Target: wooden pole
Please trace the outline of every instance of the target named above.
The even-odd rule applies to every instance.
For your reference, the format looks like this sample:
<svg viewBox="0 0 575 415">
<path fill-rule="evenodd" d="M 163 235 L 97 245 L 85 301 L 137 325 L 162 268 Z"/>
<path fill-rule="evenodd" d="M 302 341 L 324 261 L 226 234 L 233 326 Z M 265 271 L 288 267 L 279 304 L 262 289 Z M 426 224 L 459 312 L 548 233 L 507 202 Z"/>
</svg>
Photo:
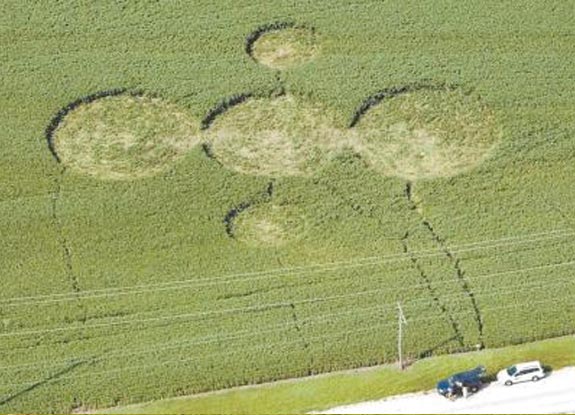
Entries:
<svg viewBox="0 0 575 415">
<path fill-rule="evenodd" d="M 402 370 L 404 369 L 402 344 L 403 342 L 403 325 L 408 323 L 403 312 L 400 302 L 397 302 L 398 312 L 398 345 L 399 365 L 399 369 Z"/>
</svg>

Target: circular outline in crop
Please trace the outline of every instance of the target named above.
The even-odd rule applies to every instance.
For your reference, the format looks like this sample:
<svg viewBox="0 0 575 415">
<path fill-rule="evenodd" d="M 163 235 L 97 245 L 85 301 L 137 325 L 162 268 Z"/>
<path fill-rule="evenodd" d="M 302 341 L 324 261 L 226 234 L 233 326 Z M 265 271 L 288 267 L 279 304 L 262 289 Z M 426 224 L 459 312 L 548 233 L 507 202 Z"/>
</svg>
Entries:
<svg viewBox="0 0 575 415">
<path fill-rule="evenodd" d="M 385 89 L 365 100 L 355 112 L 349 125 L 355 137 L 353 142 L 358 144 L 356 150 L 364 159 L 371 168 L 385 175 L 402 178 L 410 181 L 453 176 L 472 169 L 489 157 L 501 137 L 501 131 L 497 125 L 494 112 L 481 101 L 480 97 L 457 86 L 431 83 L 420 83 Z"/>
<path fill-rule="evenodd" d="M 272 202 L 266 202 L 252 205 L 240 211 L 234 219 L 234 239 L 244 244 L 257 247 L 274 247 L 283 246 L 297 241 L 304 237 L 307 231 L 307 221 L 300 208 L 294 205 L 276 204 Z"/>
<path fill-rule="evenodd" d="M 45 136 L 49 150 L 52 155 L 58 163 L 62 163 L 54 144 L 54 136 L 55 132 L 68 114 L 82 105 L 89 104 L 97 100 L 107 97 L 118 96 L 127 93 L 127 88 L 117 88 L 115 89 L 105 90 L 81 97 L 63 107 L 53 116 L 45 130 Z M 141 92 L 134 92 L 130 94 L 136 96 L 141 95 Z"/>
<path fill-rule="evenodd" d="M 210 156 L 227 168 L 243 174 L 274 177 L 287 176 L 310 176 L 348 147 L 354 147 L 348 143 L 348 128 L 340 128 L 337 113 L 328 107 L 315 104 L 294 96 L 285 94 L 271 98 L 239 96 L 243 98 L 232 101 L 222 101 L 233 105 L 223 105 L 215 117 L 206 117 L 206 138 Z"/>
<path fill-rule="evenodd" d="M 62 108 L 51 120 L 45 131 L 48 147 L 55 160 L 70 169 L 96 178 L 119 180 L 147 177 L 163 171 L 174 161 L 180 158 L 201 141 L 199 123 L 189 114 L 174 104 L 157 96 L 139 91 L 131 91 L 121 88 L 99 92 L 79 98 Z"/>
<path fill-rule="evenodd" d="M 301 65 L 308 62 L 316 56 L 319 48 L 317 40 L 317 34 L 315 28 L 304 25 L 298 25 L 293 22 L 281 21 L 261 26 L 256 29 L 246 37 L 245 46 L 245 50 L 252 60 L 266 67 L 277 70 L 282 70 Z M 258 44 L 260 49 L 262 48 L 262 40 L 275 35 L 279 36 L 280 40 L 268 39 L 271 45 L 264 45 L 268 50 L 263 51 L 263 56 L 258 56 Z M 281 36 L 291 35 L 295 43 L 296 47 L 290 44 L 286 44 L 287 39 L 281 39 Z M 283 50 L 279 51 L 283 44 Z"/>
<path fill-rule="evenodd" d="M 387 88 L 381 90 L 365 99 L 359 107 L 354 112 L 354 114 L 349 124 L 350 128 L 354 128 L 364 115 L 372 108 L 378 105 L 383 101 L 403 94 L 427 90 L 427 91 L 442 90 L 454 90 L 459 87 L 455 85 L 449 85 L 441 83 L 434 83 L 427 81 L 422 81 L 422 82 Z"/>
</svg>

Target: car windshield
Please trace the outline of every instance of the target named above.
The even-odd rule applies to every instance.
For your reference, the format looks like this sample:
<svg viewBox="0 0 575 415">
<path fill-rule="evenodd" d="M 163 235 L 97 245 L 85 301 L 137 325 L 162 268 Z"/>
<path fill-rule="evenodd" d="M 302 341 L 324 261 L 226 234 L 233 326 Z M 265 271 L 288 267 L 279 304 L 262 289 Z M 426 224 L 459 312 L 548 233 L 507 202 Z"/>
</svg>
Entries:
<svg viewBox="0 0 575 415">
<path fill-rule="evenodd" d="M 507 372 L 509 376 L 513 376 L 517 371 L 517 368 L 514 366 L 512 366 L 507 369 Z"/>
</svg>

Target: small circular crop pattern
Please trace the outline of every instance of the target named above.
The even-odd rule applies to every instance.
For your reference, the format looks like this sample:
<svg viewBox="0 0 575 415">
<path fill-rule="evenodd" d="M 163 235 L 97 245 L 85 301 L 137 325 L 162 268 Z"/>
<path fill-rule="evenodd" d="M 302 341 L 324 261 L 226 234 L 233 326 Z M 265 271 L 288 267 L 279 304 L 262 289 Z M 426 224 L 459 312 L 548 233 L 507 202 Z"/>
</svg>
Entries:
<svg viewBox="0 0 575 415">
<path fill-rule="evenodd" d="M 305 218 L 302 214 L 295 206 L 285 205 L 278 205 L 271 203 L 267 203 L 248 208 L 239 214 L 235 222 L 234 237 L 239 241 L 248 245 L 265 247 L 274 246 L 281 246 L 296 241 L 305 235 L 306 227 L 306 222 Z"/>
<path fill-rule="evenodd" d="M 200 142 L 199 124 L 188 114 L 176 106 L 158 98 L 125 94 L 99 98 L 75 107 L 64 116 L 52 133 L 51 142 L 53 150 L 63 164 L 73 170 L 103 179 L 124 179 L 150 176 L 163 170 L 173 162 L 181 157 L 192 147 Z"/>
<path fill-rule="evenodd" d="M 317 40 L 317 36 L 314 30 L 301 27 L 290 27 L 273 30 L 265 31 L 255 40 L 251 46 L 251 54 L 252 58 L 261 64 L 269 67 L 273 69 L 283 70 L 309 62 L 312 59 L 317 55 L 319 49 Z"/>
</svg>

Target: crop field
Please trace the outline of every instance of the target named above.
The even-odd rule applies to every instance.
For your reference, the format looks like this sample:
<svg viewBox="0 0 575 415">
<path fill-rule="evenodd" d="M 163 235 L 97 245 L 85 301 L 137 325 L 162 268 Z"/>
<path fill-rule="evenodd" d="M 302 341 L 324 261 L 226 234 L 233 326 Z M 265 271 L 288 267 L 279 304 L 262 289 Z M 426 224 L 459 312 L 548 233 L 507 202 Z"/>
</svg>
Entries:
<svg viewBox="0 0 575 415">
<path fill-rule="evenodd" d="M 408 361 L 433 355 L 501 346 L 575 333 L 575 4 L 571 1 L 500 1 L 258 0 L 97 2 L 4 0 L 0 10 L 0 413 L 81 411 L 397 361 L 397 302 L 405 312 L 404 351 Z"/>
</svg>

